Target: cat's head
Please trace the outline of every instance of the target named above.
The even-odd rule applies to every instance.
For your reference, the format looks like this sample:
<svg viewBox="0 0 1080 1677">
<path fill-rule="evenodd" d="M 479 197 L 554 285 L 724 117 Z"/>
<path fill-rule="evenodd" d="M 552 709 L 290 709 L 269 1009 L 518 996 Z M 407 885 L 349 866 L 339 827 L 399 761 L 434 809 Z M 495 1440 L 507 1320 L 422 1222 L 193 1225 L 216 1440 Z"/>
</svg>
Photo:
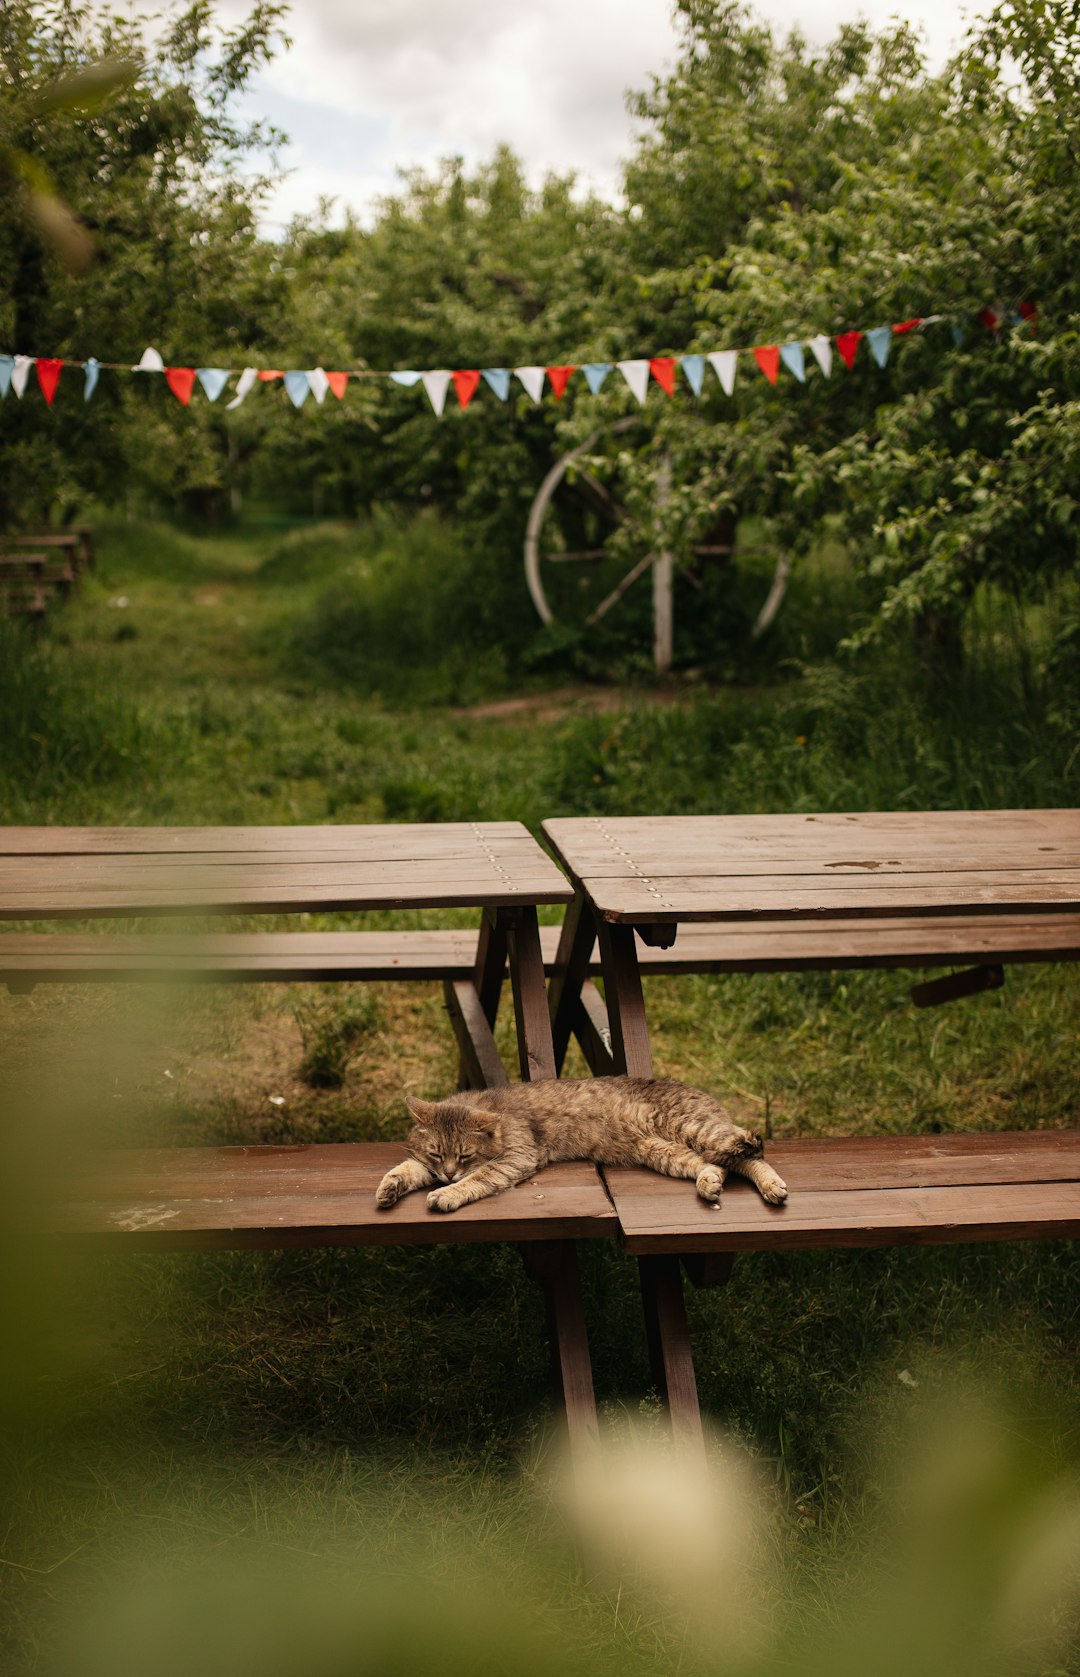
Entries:
<svg viewBox="0 0 1080 1677">
<path fill-rule="evenodd" d="M 497 1155 L 501 1150 L 498 1116 L 452 1098 L 436 1103 L 429 1102 L 406 1096 L 406 1105 L 415 1122 L 405 1142 L 410 1153 L 430 1170 L 437 1180 L 448 1183 L 467 1173 L 478 1164 Z"/>
</svg>

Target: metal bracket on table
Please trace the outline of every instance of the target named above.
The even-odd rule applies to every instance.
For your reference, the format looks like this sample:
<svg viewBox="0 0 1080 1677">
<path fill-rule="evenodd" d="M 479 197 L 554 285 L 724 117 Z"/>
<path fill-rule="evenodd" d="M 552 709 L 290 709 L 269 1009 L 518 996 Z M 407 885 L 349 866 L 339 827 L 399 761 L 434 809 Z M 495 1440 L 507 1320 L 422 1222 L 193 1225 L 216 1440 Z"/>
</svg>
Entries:
<svg viewBox="0 0 1080 1677">
<path fill-rule="evenodd" d="M 1000 964 L 984 964 L 953 973 L 913 986 L 910 993 L 912 1001 L 916 1007 L 928 1007 L 1003 987 L 1004 981 L 1004 970 Z"/>
<path fill-rule="evenodd" d="M 635 928 L 638 936 L 646 946 L 664 949 L 671 948 L 675 944 L 679 923 L 638 924 Z"/>
</svg>

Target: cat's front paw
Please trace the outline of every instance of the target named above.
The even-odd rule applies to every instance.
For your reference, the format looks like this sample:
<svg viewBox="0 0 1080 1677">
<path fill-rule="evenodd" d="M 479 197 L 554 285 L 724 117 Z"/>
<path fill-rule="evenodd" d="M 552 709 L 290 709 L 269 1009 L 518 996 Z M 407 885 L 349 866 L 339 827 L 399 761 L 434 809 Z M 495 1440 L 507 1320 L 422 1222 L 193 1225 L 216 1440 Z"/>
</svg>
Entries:
<svg viewBox="0 0 1080 1677">
<path fill-rule="evenodd" d="M 467 1196 L 460 1188 L 454 1185 L 448 1185 L 429 1194 L 427 1198 L 427 1205 L 429 1210 L 443 1213 L 455 1211 L 466 1202 Z"/>
<path fill-rule="evenodd" d="M 785 1183 L 775 1171 L 769 1170 L 769 1176 L 758 1184 L 763 1198 L 769 1203 L 778 1205 L 786 1201 L 788 1191 Z"/>
<path fill-rule="evenodd" d="M 720 1167 L 713 1165 L 708 1165 L 699 1174 L 696 1180 L 697 1193 L 708 1203 L 717 1204 L 721 1200 L 725 1179 L 725 1173 Z"/>
<path fill-rule="evenodd" d="M 404 1195 L 406 1191 L 405 1185 L 399 1176 L 393 1170 L 384 1176 L 377 1188 L 375 1198 L 377 1209 L 388 1209 L 398 1202 Z"/>
</svg>

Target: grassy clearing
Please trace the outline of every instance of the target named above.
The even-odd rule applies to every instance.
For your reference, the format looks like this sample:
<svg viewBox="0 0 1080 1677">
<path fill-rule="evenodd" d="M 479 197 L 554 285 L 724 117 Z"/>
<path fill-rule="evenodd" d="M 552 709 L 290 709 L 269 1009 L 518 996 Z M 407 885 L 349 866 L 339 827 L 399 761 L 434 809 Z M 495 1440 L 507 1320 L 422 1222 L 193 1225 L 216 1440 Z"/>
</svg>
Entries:
<svg viewBox="0 0 1080 1677">
<path fill-rule="evenodd" d="M 963 675 L 929 693 L 899 655 L 858 670 L 821 660 L 821 638 L 858 609 L 857 591 L 832 553 L 799 580 L 785 612 L 784 668 L 761 666 L 751 685 L 595 690 L 533 659 L 527 708 L 486 714 L 473 701 L 521 689 L 512 666 L 477 665 L 463 629 L 449 658 L 438 654 L 451 620 L 444 592 L 401 610 L 445 557 L 451 583 L 463 562 L 429 525 L 413 543 L 388 526 L 195 537 L 163 526 L 103 526 L 100 568 L 41 645 L 4 633 L 0 710 L 0 801 L 4 821 L 183 822 L 525 819 L 571 813 L 1073 804 L 1078 766 L 1067 682 L 1050 684 L 1045 624 L 1010 621 L 992 599 L 982 603 Z M 540 1509 L 545 1372 L 540 1305 L 512 1251 L 238 1255 L 94 1262 L 41 1298 L 33 1314 L 58 1326 L 52 1349 L 27 1349 L 9 1423 L 18 1437 L 0 1587 L 9 1597 L 13 1668 L 138 1556 L 153 1587 L 200 1555 L 256 1545 L 287 1567 L 313 1553 L 333 1577 L 379 1552 L 404 1574 L 416 1563 L 394 1545 L 428 1544 L 427 1565 L 498 1573 L 509 1597 L 534 1599 L 595 1669 L 695 1669 L 678 1613 L 589 1593 Z M 802 1621 L 835 1621 L 856 1543 L 886 1502 L 874 1439 L 946 1389 L 954 1355 L 1032 1377 L 1045 1395 L 1038 1431 L 1057 1458 L 1077 1453 L 1077 1258 L 1055 1245 L 744 1259 L 727 1290 L 690 1298 L 702 1395 L 766 1475 L 780 1559 L 774 1599 Z M 436 989 L 422 986 L 347 994 L 273 986 L 160 992 L 75 988 L 0 999 L 0 1034 L 17 1134 L 40 1139 L 47 1160 L 79 1133 L 110 1139 L 257 1141 L 391 1137 L 402 1132 L 402 1094 L 442 1095 L 452 1084 L 455 1062 Z M 1079 985 L 1073 968 L 1013 969 L 1003 990 L 924 1015 L 909 1006 L 906 975 L 877 973 L 647 981 L 658 1066 L 716 1091 L 773 1135 L 1043 1126 L 1076 1122 Z M 586 1251 L 583 1264 L 599 1394 L 611 1427 L 629 1412 L 650 1422 L 647 1369 L 632 1268 L 612 1252 Z M 25 1249 L 14 1247 L 7 1285 L 27 1302 Z"/>
</svg>

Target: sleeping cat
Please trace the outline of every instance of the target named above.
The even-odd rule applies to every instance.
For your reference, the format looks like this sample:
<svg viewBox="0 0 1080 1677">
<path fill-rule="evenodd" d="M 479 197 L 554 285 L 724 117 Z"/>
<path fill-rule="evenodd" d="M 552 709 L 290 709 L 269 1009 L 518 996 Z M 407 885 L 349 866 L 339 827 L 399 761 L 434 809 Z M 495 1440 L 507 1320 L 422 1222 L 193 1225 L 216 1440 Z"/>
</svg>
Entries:
<svg viewBox="0 0 1080 1677">
<path fill-rule="evenodd" d="M 695 1180 L 698 1194 L 709 1203 L 719 1202 L 728 1169 L 747 1177 L 770 1204 L 783 1203 L 787 1192 L 784 1182 L 762 1157 L 761 1138 L 735 1125 L 724 1107 L 709 1094 L 673 1080 L 603 1077 L 518 1083 L 492 1089 L 464 1091 L 434 1104 L 408 1096 L 406 1104 L 415 1122 L 405 1143 L 411 1156 L 384 1176 L 376 1192 L 376 1206 L 387 1209 L 407 1194 L 440 1183 L 427 1197 L 429 1210 L 446 1213 L 517 1184 L 551 1161 L 584 1159 L 613 1164 L 640 1164 L 666 1175 Z"/>
</svg>

